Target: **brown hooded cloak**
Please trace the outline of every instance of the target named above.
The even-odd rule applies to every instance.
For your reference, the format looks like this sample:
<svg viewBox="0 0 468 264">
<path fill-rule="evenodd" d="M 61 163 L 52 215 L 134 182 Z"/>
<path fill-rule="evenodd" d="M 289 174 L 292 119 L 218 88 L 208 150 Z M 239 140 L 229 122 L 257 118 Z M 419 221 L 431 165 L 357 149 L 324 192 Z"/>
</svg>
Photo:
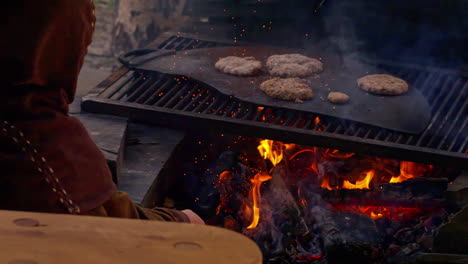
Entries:
<svg viewBox="0 0 468 264">
<path fill-rule="evenodd" d="M 125 193 L 117 192 L 104 157 L 92 140 L 83 126 L 78 120 L 68 115 L 68 106 L 74 99 L 78 75 L 91 40 L 95 25 L 94 6 L 92 0 L 16 0 L 3 2 L 0 14 L 0 62 L 2 67 L 0 77 L 0 209 L 63 213 L 103 215 L 124 217 L 187 221 L 187 217 L 177 211 L 159 209 L 155 211 L 149 211 L 135 206 Z"/>
</svg>

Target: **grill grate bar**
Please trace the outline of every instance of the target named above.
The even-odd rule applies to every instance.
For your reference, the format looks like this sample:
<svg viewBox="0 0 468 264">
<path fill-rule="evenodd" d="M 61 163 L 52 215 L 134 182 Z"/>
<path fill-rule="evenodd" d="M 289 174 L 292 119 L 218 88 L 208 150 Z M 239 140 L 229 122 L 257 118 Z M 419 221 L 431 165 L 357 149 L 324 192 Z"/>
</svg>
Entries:
<svg viewBox="0 0 468 264">
<path fill-rule="evenodd" d="M 442 101 L 439 103 L 441 110 L 436 112 L 427 128 L 421 136 L 417 143 L 417 146 L 422 146 L 423 142 L 426 141 L 426 142 L 430 140 L 431 139 L 425 139 L 430 135 L 437 136 L 433 131 L 436 124 L 440 122 L 439 118 L 445 108 L 446 108 L 449 101 L 455 91 L 455 89 L 451 89 L 450 94 L 447 96 L 442 96 L 443 93 L 439 93 L 439 95 L 436 100 L 436 102 Z M 449 79 L 448 79 L 442 89 L 446 90 L 450 82 Z M 429 144 L 425 144 L 426 146 Z"/>
<path fill-rule="evenodd" d="M 176 36 L 172 36 L 170 37 L 158 46 L 159 49 L 167 49 L 167 45 L 171 42 L 176 38 Z"/>
<path fill-rule="evenodd" d="M 201 101 L 199 105 L 192 110 L 192 112 L 199 112 L 200 109 L 204 106 L 206 106 L 206 104 L 211 98 L 210 96 L 206 96 L 206 98 Z M 210 90 L 205 90 L 208 91 Z"/>
<path fill-rule="evenodd" d="M 258 121 L 259 118 L 265 113 L 266 109 L 264 108 L 259 111 L 257 111 L 257 113 L 252 120 L 253 121 Z"/>
<path fill-rule="evenodd" d="M 285 111 L 280 110 L 279 114 L 277 115 L 276 120 L 272 123 L 276 125 L 280 124 L 280 123 L 283 119 L 284 114 L 285 116 Z"/>
<path fill-rule="evenodd" d="M 133 86 L 138 80 L 139 79 L 135 79 L 134 76 L 136 74 L 133 74 L 131 78 L 130 78 L 125 82 L 120 85 L 113 91 L 108 95 L 107 94 L 107 98 L 111 99 L 117 96 L 117 97 L 120 96 L 120 92 L 121 94 L 123 89 L 128 86 Z"/>
<path fill-rule="evenodd" d="M 446 140 L 450 137 L 448 136 L 453 134 L 453 129 L 456 127 L 454 126 L 462 120 L 460 119 L 463 115 L 466 119 L 466 116 L 468 116 L 467 104 L 465 101 L 462 108 L 458 113 L 444 137 L 441 141 L 437 148 L 442 148 L 442 147 L 444 143 L 447 144 L 446 141 Z M 458 135 L 455 137 L 453 137 L 454 141 L 457 139 Z M 447 149 L 450 150 L 451 148 Z"/>
<path fill-rule="evenodd" d="M 452 80 L 452 78 L 445 76 L 439 75 L 439 78 L 431 85 L 431 89 L 429 94 L 427 98 L 428 102 L 432 107 L 432 109 L 437 109 L 439 104 L 438 102 L 442 96 L 445 92 L 445 90 L 443 89 L 436 89 L 440 87 L 446 88 L 448 85 Z"/>
<path fill-rule="evenodd" d="M 387 136 L 382 140 L 386 142 L 392 141 L 390 140 L 393 136 L 393 133 L 389 131 L 387 134 Z"/>
<path fill-rule="evenodd" d="M 283 126 L 288 126 L 290 122 L 292 122 L 294 118 L 296 118 L 298 114 L 296 113 L 298 112 L 289 112 L 286 119 L 285 120 L 282 125 Z"/>
<path fill-rule="evenodd" d="M 386 135 L 384 134 L 386 133 L 384 129 L 380 129 L 378 133 L 376 134 L 375 139 L 379 139 L 382 135 Z"/>
<path fill-rule="evenodd" d="M 255 112 L 254 111 L 255 108 L 250 104 L 248 104 L 245 110 L 246 110 L 246 114 L 242 117 L 239 119 L 244 120 L 248 120 L 252 117 Z"/>
<path fill-rule="evenodd" d="M 262 116 L 262 118 L 261 122 L 263 123 L 267 123 L 267 122 L 271 117 L 272 113 L 272 109 L 271 108 L 267 108 L 266 112 L 265 110 L 265 115 Z"/>
<path fill-rule="evenodd" d="M 198 88 L 195 84 L 187 93 L 174 107 L 174 109 L 180 109 L 182 107 L 187 103 L 190 103 L 188 102 L 187 102 L 191 96 Z"/>
<path fill-rule="evenodd" d="M 216 106 L 217 105 L 219 104 L 220 100 L 222 100 L 222 97 L 218 95 L 216 97 L 216 95 L 212 98 L 214 98 L 213 102 L 210 105 L 210 106 L 205 109 L 202 113 L 205 114 L 209 113 L 210 111 L 215 110 Z M 215 112 L 217 111 L 213 111 Z"/>
<path fill-rule="evenodd" d="M 334 122 L 329 122 L 326 126 L 324 130 L 325 132 L 334 133 L 336 131 L 337 127 L 335 126 L 333 125 L 335 125 Z"/>
<path fill-rule="evenodd" d="M 427 98 L 429 98 L 429 93 L 437 87 L 437 86 L 430 84 L 434 84 L 434 80 L 437 79 L 438 73 L 434 72 L 429 72 L 425 78 L 421 85 L 417 86 L 418 87 L 420 92 Z"/>
<path fill-rule="evenodd" d="M 453 142 L 452 143 L 448 149 L 453 151 L 456 147 L 457 146 L 456 143 L 460 141 L 457 141 L 457 139 L 463 135 L 466 135 L 467 132 L 465 128 L 466 128 L 468 122 L 468 118 L 467 120 L 466 118 L 461 128 L 458 132 L 454 138 Z M 455 150 L 458 152 L 463 152 L 467 149 L 464 148 L 464 144 L 462 144 L 460 148 L 461 149 Z M 465 141 L 466 143 L 466 138 Z"/>
<path fill-rule="evenodd" d="M 236 103 L 231 101 L 228 108 L 226 110 L 223 114 L 222 116 L 225 117 L 229 116 L 229 115 L 233 109 L 235 105 L 235 104 Z"/>
<path fill-rule="evenodd" d="M 223 114 L 223 109 L 225 109 L 227 107 L 230 102 L 229 100 L 225 100 L 225 101 L 221 103 L 221 104 L 218 108 L 218 109 L 215 113 L 217 114 L 215 115 L 219 115 Z"/>
<path fill-rule="evenodd" d="M 322 126 L 322 121 L 320 118 L 318 122 L 316 122 L 317 118 L 317 117 L 313 119 L 314 125 L 311 129 L 317 131 L 322 127 L 321 124 Z M 309 120 L 312 122 L 312 119 Z"/>
<path fill-rule="evenodd" d="M 116 100 L 122 100 L 129 92 L 133 92 L 136 88 L 138 88 L 143 81 L 145 81 L 145 79 L 143 75 L 140 75 L 129 85 L 124 89 L 120 90 L 116 95 L 117 96 Z"/>
<path fill-rule="evenodd" d="M 143 84 L 138 87 L 132 92 L 129 94 L 125 100 L 127 102 L 133 102 L 135 99 L 136 98 L 140 97 L 145 91 L 145 89 L 148 90 L 147 87 L 151 86 L 152 82 L 155 77 L 151 76 L 146 80 L 143 76 L 143 78 L 145 81 Z"/>
<path fill-rule="evenodd" d="M 468 142 L 468 138 L 466 138 L 463 143 L 458 150 L 458 152 L 464 152 L 466 155 L 466 151 Z"/>
<path fill-rule="evenodd" d="M 153 92 L 157 90 L 157 87 L 161 84 L 162 80 L 161 78 L 158 78 L 156 82 L 155 82 L 142 94 L 135 100 L 135 102 L 144 104 L 144 100 Z"/>
<path fill-rule="evenodd" d="M 202 97 L 202 94 L 198 93 L 200 92 L 200 88 L 201 87 L 197 86 L 195 91 L 192 95 L 192 101 L 187 104 L 182 110 L 185 111 L 190 111 L 188 110 L 192 107 L 196 107 L 197 104 L 199 104 Z"/>
<path fill-rule="evenodd" d="M 243 110 L 245 110 L 243 106 L 239 106 L 238 104 L 238 108 L 234 115 L 231 117 L 235 118 L 239 118 L 242 114 Z"/>
<path fill-rule="evenodd" d="M 159 97 L 163 96 L 160 94 L 162 93 L 169 88 L 170 85 L 173 84 L 173 80 L 168 78 L 165 77 L 167 76 L 164 76 L 161 81 L 162 85 L 155 90 L 154 91 L 152 95 L 143 102 L 144 105 L 152 105 L 158 101 L 158 95 Z"/>
<path fill-rule="evenodd" d="M 156 101 L 156 102 L 152 104 L 156 106 L 161 106 L 166 104 L 171 100 L 169 99 L 174 98 L 173 94 L 177 94 L 181 87 L 183 87 L 184 86 L 180 83 L 177 83 L 174 87 L 165 92 L 165 94 Z"/>
<path fill-rule="evenodd" d="M 432 147 L 432 143 L 439 137 L 437 137 L 444 128 L 449 120 L 449 116 L 450 118 L 452 116 L 454 111 L 456 110 L 459 103 L 462 98 L 461 96 L 456 96 L 456 94 L 454 94 L 456 86 L 457 87 L 461 84 L 461 80 L 460 78 L 457 82 L 458 85 L 455 85 L 451 92 L 447 97 L 447 102 L 453 100 L 451 99 L 455 99 L 455 102 L 451 105 L 456 107 L 450 107 L 448 111 L 448 112 L 443 115 L 443 118 L 439 124 L 434 136 L 432 137 L 427 145 Z M 462 91 L 462 95 L 466 90 L 467 86 L 468 88 L 468 83 L 466 83 L 463 88 Z M 455 124 L 456 120 L 450 120 L 452 122 L 452 126 Z M 440 139 L 440 144 L 444 143 L 443 142 L 443 138 L 441 141 Z M 445 138 L 448 134 L 448 130 L 445 134 Z M 454 97 L 456 98 L 451 98 Z"/>
<path fill-rule="evenodd" d="M 172 108 L 172 107 L 176 102 L 176 101 L 184 98 L 183 94 L 188 92 L 190 85 L 189 81 L 188 83 L 187 81 L 182 87 L 176 94 L 172 96 L 172 98 L 165 103 L 162 107 L 165 107 Z"/>
<path fill-rule="evenodd" d="M 124 87 L 133 80 L 131 79 L 133 78 L 127 78 L 126 80 L 119 85 L 110 93 L 105 97 L 107 98 L 111 98 Z"/>
</svg>

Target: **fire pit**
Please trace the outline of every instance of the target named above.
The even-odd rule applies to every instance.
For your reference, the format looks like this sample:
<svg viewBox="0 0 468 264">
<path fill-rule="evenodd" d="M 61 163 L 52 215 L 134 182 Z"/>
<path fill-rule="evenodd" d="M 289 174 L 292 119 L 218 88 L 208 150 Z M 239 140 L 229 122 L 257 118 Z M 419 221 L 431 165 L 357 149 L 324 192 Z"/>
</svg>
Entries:
<svg viewBox="0 0 468 264">
<path fill-rule="evenodd" d="M 174 154 L 177 158 L 170 162 L 160 180 L 165 182 L 157 192 L 157 204 L 177 208 L 192 208 L 204 218 L 208 224 L 223 227 L 242 233 L 255 241 L 263 251 L 266 263 L 342 263 L 351 257 L 362 263 L 399 263 L 409 260 L 421 252 L 428 252 L 432 247 L 433 233 L 454 211 L 446 206 L 445 193 L 450 182 L 457 178 L 460 172 L 456 170 L 411 162 L 387 159 L 330 149 L 293 144 L 288 144 L 277 141 L 220 134 L 187 137 Z"/>
</svg>

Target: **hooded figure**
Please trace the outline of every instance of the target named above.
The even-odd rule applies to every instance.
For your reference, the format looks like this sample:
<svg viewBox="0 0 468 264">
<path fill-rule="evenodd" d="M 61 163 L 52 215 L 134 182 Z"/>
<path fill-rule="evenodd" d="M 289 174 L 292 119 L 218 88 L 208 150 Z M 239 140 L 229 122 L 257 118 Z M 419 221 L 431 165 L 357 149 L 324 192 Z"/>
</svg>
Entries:
<svg viewBox="0 0 468 264">
<path fill-rule="evenodd" d="M 60 213 L 81 214 L 189 222 L 187 214 L 178 211 L 165 209 L 144 209 L 135 205 L 126 193 L 117 192 L 104 156 L 93 142 L 80 121 L 68 115 L 68 106 L 74 99 L 78 75 L 91 40 L 95 22 L 93 0 L 16 0 L 4 2 L 0 14 L 0 31 L 3 36 L 0 40 L 0 62 L 3 66 L 0 75 L 0 209 Z"/>
</svg>

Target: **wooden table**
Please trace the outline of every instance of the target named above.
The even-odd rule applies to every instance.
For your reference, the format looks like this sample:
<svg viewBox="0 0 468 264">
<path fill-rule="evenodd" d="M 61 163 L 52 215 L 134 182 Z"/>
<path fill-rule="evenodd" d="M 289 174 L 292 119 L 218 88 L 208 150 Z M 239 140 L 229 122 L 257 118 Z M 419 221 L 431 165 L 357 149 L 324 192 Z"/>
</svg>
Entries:
<svg viewBox="0 0 468 264">
<path fill-rule="evenodd" d="M 217 264 L 262 264 L 261 252 L 254 242 L 239 234 L 223 229 L 199 225 L 97 217 L 47 214 L 5 211 L 0 211 L 0 263 L 19 264 L 46 264 L 93 263 L 158 263 Z"/>
</svg>

